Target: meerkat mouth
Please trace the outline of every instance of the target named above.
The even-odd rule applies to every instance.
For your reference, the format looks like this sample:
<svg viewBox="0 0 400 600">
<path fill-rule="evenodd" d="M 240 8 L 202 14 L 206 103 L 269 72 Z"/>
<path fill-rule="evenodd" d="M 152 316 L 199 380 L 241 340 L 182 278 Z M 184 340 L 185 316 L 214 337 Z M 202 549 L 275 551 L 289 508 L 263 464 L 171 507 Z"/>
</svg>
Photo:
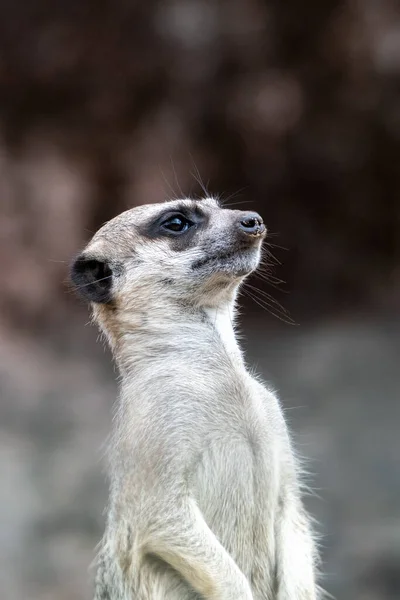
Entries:
<svg viewBox="0 0 400 600">
<path fill-rule="evenodd" d="M 205 257 L 196 261 L 192 265 L 192 270 L 196 270 L 201 268 L 207 265 L 212 264 L 228 261 L 232 259 L 239 259 L 243 257 L 243 254 L 247 254 L 256 252 L 258 250 L 254 247 L 242 247 L 234 251 L 225 252 Z"/>
</svg>

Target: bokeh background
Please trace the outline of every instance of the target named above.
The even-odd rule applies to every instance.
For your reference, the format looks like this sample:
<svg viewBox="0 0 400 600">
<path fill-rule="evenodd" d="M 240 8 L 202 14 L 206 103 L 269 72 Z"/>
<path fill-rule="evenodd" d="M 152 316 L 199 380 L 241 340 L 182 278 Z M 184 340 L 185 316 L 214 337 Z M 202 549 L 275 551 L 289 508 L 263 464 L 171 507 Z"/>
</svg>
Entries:
<svg viewBox="0 0 400 600">
<path fill-rule="evenodd" d="M 319 523 L 325 588 L 339 600 L 394 600 L 400 598 L 400 197 L 400 7 L 396 0 L 161 0 L 100 2 L 91 0 L 0 0 L 0 247 L 2 270 L 0 293 L 0 560 L 0 586 L 4 600 L 74 600 L 91 598 L 91 573 L 87 571 L 102 532 L 107 492 L 101 449 L 110 426 L 116 376 L 109 357 L 88 322 L 87 308 L 67 286 L 68 263 L 102 222 L 128 207 L 182 195 L 202 195 L 200 176 L 206 189 L 238 207 L 259 209 L 269 227 L 274 277 L 270 283 L 254 278 L 244 297 L 242 327 L 249 359 L 279 391 L 300 452 L 308 458 L 315 495 L 306 500 Z M 269 314 L 267 293 L 291 313 L 296 325 L 289 325 Z"/>
</svg>

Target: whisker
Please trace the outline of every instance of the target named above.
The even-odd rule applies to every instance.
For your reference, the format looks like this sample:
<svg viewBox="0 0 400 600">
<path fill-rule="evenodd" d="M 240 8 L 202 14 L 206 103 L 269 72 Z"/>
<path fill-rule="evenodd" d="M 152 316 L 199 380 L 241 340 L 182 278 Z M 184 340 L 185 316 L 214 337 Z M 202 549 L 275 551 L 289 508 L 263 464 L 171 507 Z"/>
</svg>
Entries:
<svg viewBox="0 0 400 600">
<path fill-rule="evenodd" d="M 278 286 L 282 284 L 286 284 L 286 281 L 279 278 L 275 276 L 267 266 L 266 267 L 265 265 L 263 269 L 259 269 L 253 274 L 256 276 L 268 282 L 277 286 Z"/>
<path fill-rule="evenodd" d="M 176 170 L 174 165 L 172 156 L 170 154 L 170 160 L 173 173 L 175 181 L 182 198 L 186 197 L 179 183 L 179 181 L 177 175 Z"/>
<path fill-rule="evenodd" d="M 79 290 L 83 288 L 94 284 L 111 278 L 113 277 L 113 275 L 109 275 L 107 276 L 90 282 L 85 284 L 83 284 L 80 286 L 75 286 L 75 289 Z"/>
<path fill-rule="evenodd" d="M 264 246 L 262 250 L 262 253 L 268 256 L 270 260 L 273 264 L 280 265 L 282 264 L 269 249 Z M 263 257 L 261 261 L 262 264 L 265 264 L 265 258 Z"/>
<path fill-rule="evenodd" d="M 178 197 L 172 186 L 168 180 L 164 172 L 160 169 L 160 172 L 165 183 L 169 189 L 172 194 L 172 196 L 167 198 L 169 199 L 167 200 L 178 200 Z"/>
<path fill-rule="evenodd" d="M 282 264 L 275 256 L 270 253 L 269 253 L 267 249 L 263 248 L 262 256 L 260 261 L 260 265 L 264 267 L 279 266 Z"/>
<path fill-rule="evenodd" d="M 222 205 L 223 203 L 224 208 L 229 207 L 229 208 L 246 204 L 252 204 L 255 202 L 252 200 L 241 200 L 243 201 L 231 202 L 227 203 L 223 202 Z"/>
<path fill-rule="evenodd" d="M 296 323 L 292 320 L 279 314 L 272 309 L 271 306 L 261 301 L 250 293 L 248 290 L 245 290 L 245 294 L 258 305 L 265 310 L 274 317 L 286 324 L 289 325 L 295 325 Z"/>
<path fill-rule="evenodd" d="M 203 192 L 206 198 L 210 196 L 207 186 L 209 185 L 209 180 L 206 185 L 204 183 L 201 177 L 200 172 L 195 162 L 192 154 L 190 152 L 190 157 L 193 164 L 194 172 L 190 171 L 190 174 L 195 180 L 199 185 Z"/>
<path fill-rule="evenodd" d="M 277 248 L 283 250 L 288 251 L 289 249 L 283 246 L 274 243 L 268 242 L 267 239 L 264 243 L 265 245 L 273 248 Z M 270 235 L 271 234 L 268 234 L 268 238 Z"/>
<path fill-rule="evenodd" d="M 251 291 L 247 288 L 245 283 L 245 285 L 242 289 L 243 293 L 246 295 L 262 308 L 266 310 L 273 316 L 285 323 L 290 325 L 294 325 L 296 324 L 292 318 L 286 313 L 286 311 L 282 312 L 278 307 L 273 306 L 263 298 L 259 298 Z"/>
<path fill-rule="evenodd" d="M 287 283 L 283 280 L 279 278 L 274 275 L 274 265 L 267 261 L 263 261 L 265 262 L 262 262 L 260 267 L 257 269 L 257 273 L 278 285 Z"/>
<path fill-rule="evenodd" d="M 289 316 L 289 314 L 288 310 L 283 307 L 278 301 L 265 291 L 258 288 L 248 283 L 246 285 L 256 292 L 258 292 L 262 297 L 266 299 L 266 301 L 270 302 L 276 306 L 282 313 Z"/>
<path fill-rule="evenodd" d="M 276 290 L 283 293 L 287 294 L 289 290 L 285 290 L 278 286 L 283 283 L 286 283 L 283 281 L 278 279 L 275 283 L 273 277 L 274 276 L 262 275 L 261 273 L 257 272 L 252 274 L 254 275 L 253 276 L 261 280 L 262 281 L 264 281 L 270 286 Z"/>
<path fill-rule="evenodd" d="M 223 207 L 234 206 L 243 203 L 243 204 L 253 202 L 255 201 L 250 200 L 238 201 L 233 203 L 229 201 L 238 196 L 250 186 L 245 186 L 234 192 L 230 194 L 225 198 L 224 198 L 222 193 L 219 198 L 220 202 Z"/>
</svg>

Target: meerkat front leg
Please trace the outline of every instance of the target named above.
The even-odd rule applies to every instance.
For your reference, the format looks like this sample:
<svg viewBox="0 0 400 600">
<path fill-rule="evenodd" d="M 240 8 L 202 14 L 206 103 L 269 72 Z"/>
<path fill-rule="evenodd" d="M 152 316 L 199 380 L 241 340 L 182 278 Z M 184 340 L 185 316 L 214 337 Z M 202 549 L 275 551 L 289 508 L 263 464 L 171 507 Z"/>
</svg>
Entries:
<svg viewBox="0 0 400 600">
<path fill-rule="evenodd" d="M 281 512 L 277 527 L 277 581 L 278 585 L 277 600 L 314 600 L 318 598 L 315 574 L 316 551 L 308 520 L 299 500 L 295 494 L 287 494 L 283 499 Z"/>
<path fill-rule="evenodd" d="M 249 582 L 231 557 L 219 542 L 207 525 L 199 509 L 192 499 L 187 499 L 178 510 L 168 510 L 167 516 L 158 510 L 161 519 L 152 530 L 145 546 L 147 551 L 159 557 L 174 568 L 205 600 L 252 600 L 253 598 Z"/>
</svg>

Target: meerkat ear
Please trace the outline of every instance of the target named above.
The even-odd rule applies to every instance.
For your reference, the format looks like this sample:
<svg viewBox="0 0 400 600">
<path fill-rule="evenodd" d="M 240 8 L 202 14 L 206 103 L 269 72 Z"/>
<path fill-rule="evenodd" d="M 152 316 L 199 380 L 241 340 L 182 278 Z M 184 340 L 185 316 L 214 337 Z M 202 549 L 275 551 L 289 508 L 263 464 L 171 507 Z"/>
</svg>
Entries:
<svg viewBox="0 0 400 600">
<path fill-rule="evenodd" d="M 81 255 L 76 258 L 71 267 L 70 275 L 71 279 L 77 290 L 87 301 L 98 303 L 109 303 L 112 299 L 111 291 L 113 278 L 113 273 L 107 261 Z"/>
</svg>

